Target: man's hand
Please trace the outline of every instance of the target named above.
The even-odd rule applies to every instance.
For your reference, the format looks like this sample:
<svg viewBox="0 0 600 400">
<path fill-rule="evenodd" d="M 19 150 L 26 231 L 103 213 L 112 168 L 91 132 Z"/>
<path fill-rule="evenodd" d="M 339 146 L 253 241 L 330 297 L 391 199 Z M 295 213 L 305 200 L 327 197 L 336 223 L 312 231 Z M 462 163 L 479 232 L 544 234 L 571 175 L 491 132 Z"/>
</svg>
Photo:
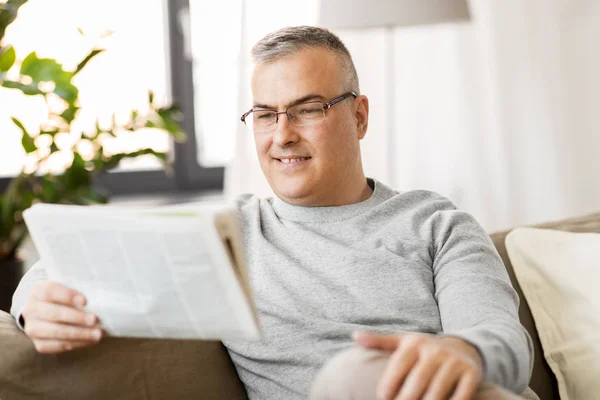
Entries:
<svg viewBox="0 0 600 400">
<path fill-rule="evenodd" d="M 22 312 L 25 323 L 24 331 L 32 340 L 38 352 L 50 354 L 68 351 L 97 343 L 102 338 L 102 331 L 94 326 L 99 321 L 95 315 L 80 309 L 85 306 L 86 300 L 83 295 L 58 283 L 47 281 L 41 281 L 34 286 Z"/>
<path fill-rule="evenodd" d="M 394 335 L 381 335 L 359 332 L 355 332 L 353 337 L 357 344 L 367 348 L 393 351 L 388 364 L 378 384 L 377 394 L 380 399 L 413 400 L 421 399 L 426 400 L 467 400 L 472 398 L 483 378 L 483 362 L 476 348 L 460 338 L 433 336 L 415 333 Z"/>
</svg>

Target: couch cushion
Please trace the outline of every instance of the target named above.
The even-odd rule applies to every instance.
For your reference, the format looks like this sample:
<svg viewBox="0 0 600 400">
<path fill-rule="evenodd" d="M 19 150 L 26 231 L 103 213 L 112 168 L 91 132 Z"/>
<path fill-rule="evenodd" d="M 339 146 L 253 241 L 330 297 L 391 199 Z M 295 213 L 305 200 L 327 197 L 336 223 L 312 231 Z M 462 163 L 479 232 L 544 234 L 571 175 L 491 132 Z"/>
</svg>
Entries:
<svg viewBox="0 0 600 400">
<path fill-rule="evenodd" d="M 533 318 L 520 286 L 514 274 L 513 268 L 507 253 L 505 245 L 505 238 L 510 231 L 492 233 L 491 237 L 499 253 L 503 260 L 512 283 L 521 300 L 519 310 L 519 315 L 521 322 L 530 334 L 532 338 L 535 353 L 534 358 L 534 368 L 530 382 L 530 387 L 539 395 L 540 399 L 547 400 L 559 400 L 557 383 L 553 373 L 544 358 L 542 348 Z M 549 229 L 572 232 L 600 232 L 600 213 L 596 213 L 580 217 L 554 222 L 536 225 L 539 228 Z"/>
<path fill-rule="evenodd" d="M 508 235 L 506 241 L 507 250 L 517 278 L 534 317 L 546 360 L 555 374 L 558 382 L 561 400 L 593 399 L 600 393 L 600 321 L 600 293 L 597 288 L 600 281 L 600 233 L 569 233 L 542 229 L 522 228 L 515 230 Z"/>
<path fill-rule="evenodd" d="M 224 348 L 220 342 L 106 338 L 95 346 L 57 355 L 42 355 L 35 350 L 32 343 L 16 326 L 12 317 L 0 311 L 0 399 L 20 400 L 31 399 L 60 400 L 69 399 L 125 399 L 129 400 L 164 399 L 247 399 L 246 393 Z"/>
</svg>

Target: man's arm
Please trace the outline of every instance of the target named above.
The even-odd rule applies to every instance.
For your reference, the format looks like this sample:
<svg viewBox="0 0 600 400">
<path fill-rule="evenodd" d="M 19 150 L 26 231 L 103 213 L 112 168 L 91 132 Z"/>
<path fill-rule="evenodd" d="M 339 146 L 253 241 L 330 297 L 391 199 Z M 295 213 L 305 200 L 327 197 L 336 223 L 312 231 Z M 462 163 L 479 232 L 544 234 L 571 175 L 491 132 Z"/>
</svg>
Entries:
<svg viewBox="0 0 600 400">
<path fill-rule="evenodd" d="M 377 397 L 382 400 L 403 399 L 440 399 L 467 400 L 472 398 L 482 381 L 483 369 L 482 360 L 477 349 L 462 339 L 458 338 L 418 333 L 405 333 L 393 335 L 382 335 L 357 331 L 353 333 L 353 338 L 357 344 L 367 348 L 377 349 L 393 352 L 390 356 L 385 369 L 377 384 Z"/>
<path fill-rule="evenodd" d="M 11 313 L 15 318 L 19 326 L 32 341 L 39 353 L 58 353 L 92 345 L 100 341 L 102 337 L 102 330 L 96 327 L 98 320 L 96 315 L 86 312 L 84 308 L 87 302 L 84 296 L 76 291 L 55 282 L 48 281 L 46 271 L 38 261 L 27 273 L 21 281 L 13 297 Z"/>
<path fill-rule="evenodd" d="M 38 261 L 31 267 L 21 280 L 13 296 L 10 313 L 16 320 L 20 328 L 23 329 L 21 316 L 24 305 L 29 297 L 33 287 L 38 282 L 48 280 L 48 276 L 40 261 Z"/>
<path fill-rule="evenodd" d="M 435 212 L 432 217 L 432 252 L 435 292 L 440 312 L 444 335 L 458 337 L 475 346 L 481 354 L 484 366 L 485 380 L 518 393 L 522 392 L 528 385 L 533 365 L 533 350 L 531 338 L 518 319 L 518 296 L 512 287 L 504 265 L 488 235 L 472 216 L 457 209 L 446 199 L 441 210 Z"/>
</svg>

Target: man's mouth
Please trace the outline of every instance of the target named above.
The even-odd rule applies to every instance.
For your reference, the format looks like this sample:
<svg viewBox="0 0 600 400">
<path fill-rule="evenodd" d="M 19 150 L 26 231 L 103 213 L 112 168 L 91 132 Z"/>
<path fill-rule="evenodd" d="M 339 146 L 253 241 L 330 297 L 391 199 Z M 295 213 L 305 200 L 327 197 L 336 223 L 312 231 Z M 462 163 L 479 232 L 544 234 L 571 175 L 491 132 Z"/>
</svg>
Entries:
<svg viewBox="0 0 600 400">
<path fill-rule="evenodd" d="M 291 164 L 303 161 L 310 159 L 310 157 L 300 157 L 296 158 L 276 158 L 276 159 L 285 164 Z"/>
</svg>

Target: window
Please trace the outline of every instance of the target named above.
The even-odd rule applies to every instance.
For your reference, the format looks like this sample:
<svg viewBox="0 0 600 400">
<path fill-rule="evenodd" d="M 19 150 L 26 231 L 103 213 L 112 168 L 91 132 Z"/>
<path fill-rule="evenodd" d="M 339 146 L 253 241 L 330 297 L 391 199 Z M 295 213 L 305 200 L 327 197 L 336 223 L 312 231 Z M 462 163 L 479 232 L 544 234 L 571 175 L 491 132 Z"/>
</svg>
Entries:
<svg viewBox="0 0 600 400">
<path fill-rule="evenodd" d="M 184 29 L 188 37 L 189 49 L 186 53 L 188 58 L 192 63 L 194 81 L 187 84 L 193 87 L 196 120 L 195 135 L 198 141 L 198 161 L 205 166 L 224 165 L 232 161 L 237 140 L 242 141 L 241 147 L 246 148 L 251 152 L 250 157 L 257 157 L 252 146 L 246 146 L 244 142 L 253 140 L 241 123 L 240 115 L 251 107 L 250 79 L 251 75 L 250 51 L 254 43 L 271 31 L 287 26 L 316 24 L 319 4 L 316 0 L 297 2 L 283 2 L 275 0 L 234 0 L 210 1 L 178 0 L 176 2 L 182 11 L 189 7 L 189 29 Z"/>
<path fill-rule="evenodd" d="M 14 44 L 19 60 L 34 50 L 41 57 L 53 58 L 71 70 L 95 44 L 107 50 L 91 61 L 75 79 L 80 91 L 80 102 L 82 107 L 73 130 L 93 130 L 97 119 L 101 125 L 109 123 L 114 112 L 117 119 L 126 118 L 132 109 L 143 111 L 147 102 L 148 90 L 152 90 L 159 103 L 176 102 L 184 112 L 183 128 L 188 134 L 188 141 L 182 144 L 173 144 L 165 132 L 150 130 L 112 142 L 115 150 L 132 150 L 146 145 L 160 151 L 173 150 L 174 175 L 167 176 L 158 162 L 150 157 L 123 162 L 117 170 L 101 177 L 98 183 L 115 193 L 149 192 L 182 189 L 218 189 L 222 187 L 223 168 L 217 167 L 225 157 L 215 153 L 228 146 L 205 140 L 196 140 L 194 125 L 194 102 L 184 83 L 192 80 L 192 70 L 184 55 L 185 47 L 181 28 L 185 23 L 180 12 L 182 3 L 160 0 L 111 0 L 75 2 L 68 0 L 31 0 L 20 8 L 18 19 L 8 28 L 4 42 Z M 27 161 L 21 149 L 21 133 L 12 123 L 10 116 L 18 117 L 33 133 L 46 114 L 46 107 L 42 99 L 26 96 L 17 91 L 0 87 L 0 191 L 6 186 L 10 176 L 14 176 Z M 52 168 L 60 170 L 65 161 L 57 157 Z M 113 31 L 112 35 L 106 36 L 106 31 Z M 215 129 L 204 129 L 212 134 Z M 78 27 L 85 35 L 78 34 Z"/>
<path fill-rule="evenodd" d="M 193 63 L 194 97 L 196 124 L 195 131 L 198 142 L 198 162 L 207 166 L 223 165 L 230 161 L 233 156 L 236 134 L 240 128 L 239 109 L 241 40 L 242 36 L 242 0 L 229 0 L 220 2 L 208 1 L 189 1 L 190 23 L 190 57 Z"/>
</svg>

